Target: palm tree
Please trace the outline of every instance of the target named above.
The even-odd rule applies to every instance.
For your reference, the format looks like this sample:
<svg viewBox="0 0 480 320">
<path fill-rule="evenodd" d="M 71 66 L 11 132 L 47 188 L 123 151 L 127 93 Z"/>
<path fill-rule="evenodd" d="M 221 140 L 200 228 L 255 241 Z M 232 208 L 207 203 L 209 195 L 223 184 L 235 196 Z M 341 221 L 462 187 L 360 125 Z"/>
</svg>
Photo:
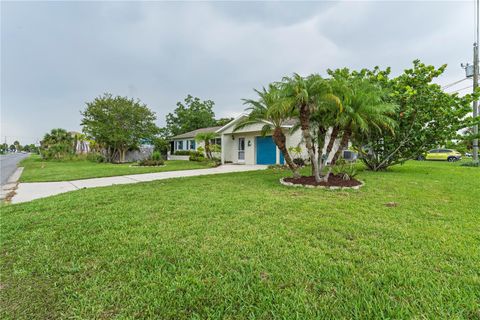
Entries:
<svg viewBox="0 0 480 320">
<path fill-rule="evenodd" d="M 73 138 L 66 130 L 58 128 L 59 129 L 52 129 L 51 132 L 46 134 L 41 142 L 42 149 L 46 152 L 45 156 L 49 157 L 60 158 L 68 153 L 72 153 L 73 149 Z"/>
<path fill-rule="evenodd" d="M 244 99 L 244 104 L 251 106 L 245 110 L 250 111 L 249 115 L 237 124 L 234 131 L 238 130 L 252 124 L 263 124 L 261 132 L 262 136 L 272 132 L 272 139 L 283 155 L 286 163 L 292 171 L 295 179 L 300 177 L 299 169 L 294 163 L 290 155 L 286 146 L 286 137 L 283 129 L 285 122 L 291 118 L 294 110 L 291 102 L 288 98 L 284 97 L 283 93 L 276 84 L 270 84 L 268 90 L 264 88 L 261 90 L 255 90 L 259 97 L 258 100 L 248 99 Z"/>
<path fill-rule="evenodd" d="M 281 83 L 281 87 L 284 92 L 298 112 L 303 139 L 305 143 L 311 161 L 312 169 L 312 173 L 317 182 L 321 182 L 318 160 L 317 156 L 319 152 L 315 153 L 315 149 L 313 144 L 311 118 L 321 107 L 335 105 L 340 108 L 340 102 L 337 97 L 333 95 L 330 87 L 327 81 L 323 79 L 318 75 L 314 74 L 307 77 L 303 77 L 295 73 L 292 77 L 285 77 Z M 325 134 L 325 126 L 320 122 L 319 133 Z"/>
<path fill-rule="evenodd" d="M 396 107 L 392 104 L 384 102 L 384 92 L 377 86 L 365 79 L 333 79 L 332 80 L 332 87 L 336 96 L 340 98 L 342 104 L 343 110 L 339 115 L 336 124 L 339 133 L 341 133 L 341 140 L 337 147 L 333 149 L 334 155 L 330 164 L 330 169 L 323 179 L 328 180 L 332 167 L 338 159 L 343 149 L 347 147 L 350 139 L 355 135 L 363 135 L 372 130 L 377 130 L 381 132 L 383 130 L 393 130 L 395 123 L 393 119 L 388 116 L 393 113 Z"/>
<path fill-rule="evenodd" d="M 200 132 L 195 136 L 195 140 L 198 142 L 204 142 L 205 149 L 205 153 L 208 159 L 212 159 L 210 141 L 216 138 L 217 136 L 217 134 L 213 132 Z"/>
</svg>

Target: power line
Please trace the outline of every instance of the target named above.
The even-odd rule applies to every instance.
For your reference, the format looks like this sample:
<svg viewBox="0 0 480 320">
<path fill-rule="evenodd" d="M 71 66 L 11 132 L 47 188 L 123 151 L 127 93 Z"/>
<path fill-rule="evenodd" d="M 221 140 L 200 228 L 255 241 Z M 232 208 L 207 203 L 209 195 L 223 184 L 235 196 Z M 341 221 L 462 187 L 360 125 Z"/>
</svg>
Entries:
<svg viewBox="0 0 480 320">
<path fill-rule="evenodd" d="M 469 86 L 455 90 L 456 91 L 447 92 L 451 94 L 453 93 L 456 93 L 463 90 L 468 89 L 473 87 L 473 85 L 469 85 Z"/>
<path fill-rule="evenodd" d="M 464 81 L 468 79 L 469 78 L 463 78 L 463 79 L 456 81 L 452 83 L 446 85 L 442 87 L 442 90 L 446 89 L 455 85 Z"/>
</svg>

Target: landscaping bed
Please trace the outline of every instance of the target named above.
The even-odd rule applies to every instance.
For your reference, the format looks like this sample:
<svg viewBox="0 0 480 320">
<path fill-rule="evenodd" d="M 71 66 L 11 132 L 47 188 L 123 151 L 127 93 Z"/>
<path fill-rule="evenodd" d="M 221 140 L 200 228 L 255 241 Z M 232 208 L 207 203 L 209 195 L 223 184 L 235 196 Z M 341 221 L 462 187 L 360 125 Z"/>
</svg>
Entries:
<svg viewBox="0 0 480 320">
<path fill-rule="evenodd" d="M 321 186 L 326 187 L 341 187 L 339 188 L 361 186 L 362 182 L 355 179 L 351 179 L 347 180 L 343 178 L 343 175 L 337 175 L 331 174 L 327 182 L 316 182 L 314 176 L 302 176 L 299 178 L 284 178 L 283 181 L 294 185 L 313 186 L 317 187 Z"/>
</svg>

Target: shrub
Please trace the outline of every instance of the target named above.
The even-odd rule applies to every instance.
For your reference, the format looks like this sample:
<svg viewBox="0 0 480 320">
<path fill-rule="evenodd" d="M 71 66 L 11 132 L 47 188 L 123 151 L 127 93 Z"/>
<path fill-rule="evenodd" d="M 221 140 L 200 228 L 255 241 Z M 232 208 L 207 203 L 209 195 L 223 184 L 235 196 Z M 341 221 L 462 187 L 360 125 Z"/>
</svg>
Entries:
<svg viewBox="0 0 480 320">
<path fill-rule="evenodd" d="M 106 162 L 106 158 L 101 153 L 95 152 L 90 152 L 92 153 L 88 153 L 86 159 L 89 161 L 100 163 Z"/>
<path fill-rule="evenodd" d="M 191 151 L 185 150 L 178 150 L 174 152 L 174 155 L 186 155 L 184 156 L 190 155 Z"/>
<path fill-rule="evenodd" d="M 206 159 L 203 155 L 191 154 L 189 158 L 189 161 L 199 161 L 197 162 L 205 161 Z"/>
<path fill-rule="evenodd" d="M 210 159 L 211 168 L 212 167 L 217 167 L 221 165 L 221 159 L 217 158 L 213 157 L 215 158 Z"/>
<path fill-rule="evenodd" d="M 334 168 L 333 169 L 333 173 L 336 175 L 340 175 L 345 180 L 350 180 L 354 178 L 358 173 L 358 172 L 354 164 L 343 159 L 339 159 L 335 164 Z"/>
<path fill-rule="evenodd" d="M 139 161 L 138 164 L 140 166 L 160 166 L 164 165 L 164 160 L 162 159 L 156 160 L 149 158 L 151 159 L 144 159 Z"/>
<path fill-rule="evenodd" d="M 158 151 L 154 151 L 151 156 L 151 159 L 157 161 L 162 160 L 162 157 L 160 152 Z"/>
</svg>

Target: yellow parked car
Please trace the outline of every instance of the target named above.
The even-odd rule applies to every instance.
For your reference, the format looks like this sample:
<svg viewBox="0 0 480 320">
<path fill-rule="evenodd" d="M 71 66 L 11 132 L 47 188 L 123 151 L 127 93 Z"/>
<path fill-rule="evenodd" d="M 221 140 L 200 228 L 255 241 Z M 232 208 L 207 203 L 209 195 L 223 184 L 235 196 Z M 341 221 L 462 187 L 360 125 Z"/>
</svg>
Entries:
<svg viewBox="0 0 480 320">
<path fill-rule="evenodd" d="M 431 150 L 430 150 L 424 155 L 418 157 L 419 160 L 436 160 L 452 162 L 456 161 L 461 160 L 462 156 L 461 155 L 458 151 L 451 149 L 433 149 Z"/>
</svg>

